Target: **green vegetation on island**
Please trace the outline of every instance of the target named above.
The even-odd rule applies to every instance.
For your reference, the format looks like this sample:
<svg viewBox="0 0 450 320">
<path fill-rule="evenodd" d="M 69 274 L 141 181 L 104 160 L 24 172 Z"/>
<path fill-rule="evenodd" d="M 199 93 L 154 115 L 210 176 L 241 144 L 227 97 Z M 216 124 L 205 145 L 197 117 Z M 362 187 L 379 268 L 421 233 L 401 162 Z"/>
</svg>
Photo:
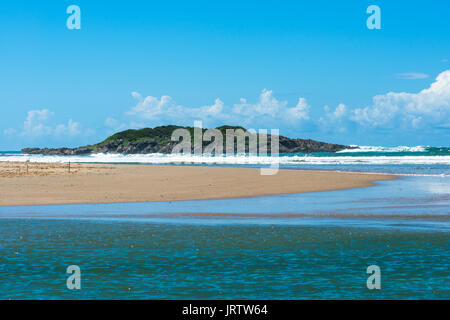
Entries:
<svg viewBox="0 0 450 320">
<path fill-rule="evenodd" d="M 181 142 L 179 140 L 172 141 L 172 133 L 178 129 L 184 129 L 189 133 L 191 146 L 193 151 L 194 145 L 194 127 L 185 127 L 173 125 L 168 125 L 151 128 L 135 129 L 130 129 L 116 133 L 97 144 L 73 148 L 58 148 L 54 149 L 44 148 L 24 148 L 21 153 L 30 154 L 74 155 L 79 155 L 95 153 L 111 153 L 134 154 L 161 153 L 171 153 L 174 146 Z M 309 139 L 293 139 L 282 136 L 279 136 L 279 153 L 314 152 L 334 152 L 349 148 L 350 146 L 326 143 Z M 231 130 L 240 134 L 253 135 L 242 127 L 225 125 L 215 128 L 222 134 L 224 147 L 223 150 L 225 153 L 225 147 L 227 130 Z M 267 136 L 267 150 L 270 151 L 272 137 L 269 133 Z M 203 148 L 214 141 L 214 138 L 212 141 L 203 141 Z M 248 151 L 249 139 L 245 140 L 246 151 Z M 202 137 L 208 129 L 202 128 Z M 256 134 L 256 138 L 259 143 L 259 134 Z M 237 135 L 233 139 L 236 145 Z"/>
</svg>

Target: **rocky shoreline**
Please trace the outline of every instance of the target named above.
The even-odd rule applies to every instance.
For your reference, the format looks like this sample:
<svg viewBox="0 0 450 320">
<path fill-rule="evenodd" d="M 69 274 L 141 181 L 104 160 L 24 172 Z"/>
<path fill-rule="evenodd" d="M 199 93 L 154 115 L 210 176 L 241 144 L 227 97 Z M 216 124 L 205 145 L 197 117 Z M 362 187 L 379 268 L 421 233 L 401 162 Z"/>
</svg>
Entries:
<svg viewBox="0 0 450 320">
<path fill-rule="evenodd" d="M 182 127 L 168 126 L 163 127 L 149 128 L 137 130 L 128 130 L 115 134 L 104 141 L 95 145 L 72 148 L 25 148 L 21 150 L 23 154 L 62 155 L 86 155 L 96 153 L 137 154 L 159 153 L 168 154 L 172 152 L 173 147 L 179 143 L 178 141 L 171 141 L 171 134 L 173 130 Z M 333 144 L 307 139 L 293 139 L 282 136 L 279 136 L 279 153 L 292 153 L 335 152 L 347 149 L 352 149 L 356 147 L 337 144 Z M 270 152 L 270 146 L 271 136 L 268 134 L 268 152 Z M 234 127 L 224 126 L 216 129 L 224 130 Z M 203 142 L 204 146 L 208 145 L 211 142 Z M 186 128 L 191 130 L 194 128 Z"/>
</svg>

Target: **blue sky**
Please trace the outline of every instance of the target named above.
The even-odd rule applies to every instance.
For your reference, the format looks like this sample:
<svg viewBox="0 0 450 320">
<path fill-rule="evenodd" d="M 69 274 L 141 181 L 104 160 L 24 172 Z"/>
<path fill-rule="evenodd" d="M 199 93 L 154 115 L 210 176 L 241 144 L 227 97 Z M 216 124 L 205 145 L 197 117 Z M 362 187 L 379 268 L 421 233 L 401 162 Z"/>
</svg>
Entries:
<svg viewBox="0 0 450 320">
<path fill-rule="evenodd" d="M 203 120 L 204 127 L 212 127 L 224 124 L 243 125 L 249 128 L 279 128 L 282 135 L 349 144 L 370 145 L 449 145 L 450 131 L 450 1 L 232 1 L 18 1 L 3 3 L 0 12 L 0 150 L 16 150 L 28 146 L 74 146 L 98 142 L 117 130 L 169 124 L 193 125 L 193 120 Z M 81 30 L 68 30 L 66 8 L 74 3 L 81 8 Z M 368 30 L 366 8 L 373 3 L 381 8 L 381 30 Z"/>
</svg>

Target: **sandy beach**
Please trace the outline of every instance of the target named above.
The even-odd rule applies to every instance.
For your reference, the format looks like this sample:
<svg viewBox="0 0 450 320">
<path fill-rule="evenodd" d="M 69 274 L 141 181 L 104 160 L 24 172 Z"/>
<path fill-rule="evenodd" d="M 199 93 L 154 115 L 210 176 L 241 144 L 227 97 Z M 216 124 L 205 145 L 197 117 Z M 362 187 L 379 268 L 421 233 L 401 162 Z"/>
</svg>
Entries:
<svg viewBox="0 0 450 320">
<path fill-rule="evenodd" d="M 261 176 L 259 169 L 219 167 L 181 166 L 125 165 L 77 164 L 69 164 L 51 163 L 27 163 L 19 162 L 0 162 L 0 206 L 35 205 L 87 203 L 165 201 L 210 199 L 223 198 L 232 198 L 335 190 L 370 186 L 376 181 L 393 179 L 393 176 L 376 174 L 289 170 L 281 170 L 274 176 Z"/>
</svg>

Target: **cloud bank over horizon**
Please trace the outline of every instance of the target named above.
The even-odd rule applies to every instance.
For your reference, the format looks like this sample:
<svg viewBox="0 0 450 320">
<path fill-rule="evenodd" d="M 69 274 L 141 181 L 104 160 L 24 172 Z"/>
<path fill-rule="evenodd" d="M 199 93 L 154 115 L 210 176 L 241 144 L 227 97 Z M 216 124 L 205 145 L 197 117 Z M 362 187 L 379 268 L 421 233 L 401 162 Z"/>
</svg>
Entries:
<svg viewBox="0 0 450 320">
<path fill-rule="evenodd" d="M 253 126 L 264 128 L 278 124 L 296 124 L 309 119 L 309 111 L 310 107 L 304 98 L 299 98 L 297 105 L 293 107 L 288 107 L 287 101 L 281 101 L 276 98 L 272 90 L 263 89 L 257 102 L 251 103 L 244 98 L 240 98 L 240 102 L 227 107 L 220 98 L 216 98 L 213 104 L 197 107 L 186 107 L 178 104 L 169 96 L 163 96 L 159 98 L 151 96 L 143 97 L 140 93 L 132 92 L 132 96 L 137 100 L 137 104 L 125 114 L 129 116 L 134 117 L 138 120 L 152 123 L 192 125 L 195 120 L 202 120 L 205 126 L 218 126 L 222 124 L 229 124 Z"/>
<path fill-rule="evenodd" d="M 138 91 L 131 94 L 137 101 L 136 105 L 125 113 L 136 120 L 155 125 L 171 123 L 183 125 L 192 125 L 194 120 L 202 120 L 205 126 L 217 126 L 225 123 L 230 124 L 236 124 L 258 128 L 302 129 L 305 125 L 313 126 L 318 130 L 340 132 L 357 129 L 365 131 L 380 129 L 399 129 L 410 130 L 450 128 L 450 70 L 446 70 L 438 75 L 431 85 L 417 93 L 397 92 L 391 92 L 373 97 L 372 103 L 364 107 L 351 108 L 342 102 L 333 110 L 326 105 L 322 116 L 314 119 L 310 114 L 311 107 L 305 97 L 299 97 L 296 105 L 289 107 L 287 101 L 278 100 L 272 90 L 263 89 L 257 101 L 253 103 L 242 97 L 238 103 L 228 106 L 218 97 L 213 104 L 199 107 L 187 107 L 177 104 L 170 95 L 159 98 L 151 96 L 143 97 Z"/>
<path fill-rule="evenodd" d="M 94 134 L 94 130 L 88 128 L 84 128 L 80 123 L 73 120 L 72 118 L 68 119 L 67 123 L 53 123 L 52 118 L 56 114 L 48 109 L 43 109 L 39 110 L 32 110 L 28 111 L 22 127 L 16 128 L 10 128 L 3 130 L 3 135 L 10 139 L 19 138 L 29 143 L 43 141 L 50 138 L 51 140 L 62 141 L 70 140 L 77 137 L 84 136 L 89 136 Z"/>
<path fill-rule="evenodd" d="M 255 129 L 280 129 L 281 134 L 295 137 L 306 131 L 334 135 L 352 132 L 363 132 L 367 134 L 382 132 L 398 133 L 407 132 L 419 135 L 426 134 L 450 133 L 450 70 L 446 70 L 438 75 L 429 87 L 416 93 L 400 92 L 391 92 L 374 96 L 370 104 L 364 107 L 351 108 L 343 102 L 338 104 L 335 108 L 314 106 L 323 109 L 319 116 L 311 116 L 312 107 L 305 97 L 299 97 L 294 105 L 289 105 L 288 101 L 278 99 L 272 90 L 263 89 L 257 100 L 252 102 L 242 97 L 239 102 L 229 105 L 217 97 L 212 104 L 195 107 L 188 107 L 177 103 L 171 96 L 165 95 L 159 97 L 145 96 L 137 92 L 130 93 L 137 103 L 118 117 L 108 116 L 103 122 L 105 134 L 132 128 L 151 127 L 170 124 L 192 126 L 195 120 L 202 120 L 204 127 L 216 127 L 224 124 L 237 125 Z M 22 126 L 3 130 L 3 136 L 21 138 L 31 141 L 41 138 L 52 138 L 67 139 L 81 136 L 85 137 L 94 135 L 96 130 L 84 128 L 81 123 L 69 118 L 66 123 L 53 123 L 51 119 L 55 113 L 48 109 L 35 109 L 28 112 Z"/>
</svg>

